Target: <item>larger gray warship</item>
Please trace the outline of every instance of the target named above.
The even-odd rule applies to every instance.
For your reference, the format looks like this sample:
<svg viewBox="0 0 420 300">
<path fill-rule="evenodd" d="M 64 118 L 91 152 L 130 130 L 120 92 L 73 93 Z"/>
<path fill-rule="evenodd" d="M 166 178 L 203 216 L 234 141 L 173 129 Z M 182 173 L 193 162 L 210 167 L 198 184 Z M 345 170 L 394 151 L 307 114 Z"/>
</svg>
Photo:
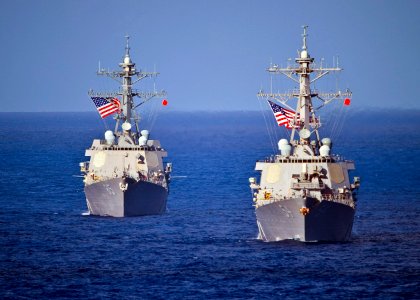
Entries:
<svg viewBox="0 0 420 300">
<path fill-rule="evenodd" d="M 88 91 L 103 118 L 115 112 L 116 123 L 114 132 L 109 130 L 105 132 L 105 139 L 94 139 L 91 147 L 87 149 L 85 155 L 90 157 L 90 161 L 80 163 L 81 171 L 83 173 L 87 205 L 90 215 L 121 217 L 161 214 L 165 212 L 169 187 L 170 175 L 172 167 L 171 163 L 163 164 L 162 158 L 166 157 L 167 153 L 161 146 L 159 141 L 150 139 L 148 130 L 139 130 L 139 116 L 134 109 L 156 96 L 165 96 L 165 91 L 142 92 L 132 89 L 132 85 L 145 78 L 157 76 L 157 72 L 149 72 L 137 71 L 130 57 L 129 37 L 127 37 L 126 49 L 120 71 L 109 71 L 99 68 L 97 74 L 106 76 L 121 82 L 121 89 L 117 92 L 104 93 Z M 144 100 L 135 107 L 133 97 L 139 97 Z"/>
<path fill-rule="evenodd" d="M 299 84 L 299 89 L 291 93 L 267 93 L 260 91 L 257 95 L 268 100 L 279 125 L 283 125 L 292 130 L 289 140 L 281 139 L 278 143 L 280 153 L 261 161 L 257 161 L 255 170 L 262 172 L 259 182 L 254 176 L 249 179 L 252 192 L 260 239 L 270 242 L 291 239 L 306 242 L 315 242 L 319 241 L 338 242 L 348 241 L 351 235 L 356 205 L 356 191 L 359 186 L 360 179 L 356 176 L 351 184 L 349 177 L 349 171 L 355 169 L 353 161 L 345 160 L 338 156 L 331 154 L 331 139 L 325 138 L 321 139 L 318 130 L 321 124 L 315 113 L 317 109 L 329 103 L 335 99 L 344 99 L 344 103 L 350 101 L 351 92 L 321 93 L 311 89 L 310 84 L 331 72 L 340 71 L 340 67 L 327 68 L 314 66 L 314 58 L 310 57 L 306 44 L 307 32 L 307 26 L 304 26 L 302 51 L 298 51 L 299 57 L 295 59 L 296 63 L 285 68 L 273 64 L 266 70 L 273 74 L 282 74 L 293 80 Z M 298 100 L 295 112 L 287 105 L 287 101 L 294 98 Z M 312 101 L 315 96 L 322 102 L 320 107 L 315 108 Z M 288 108 L 284 108 L 274 102 L 279 102 Z M 314 79 L 310 78 L 310 73 L 315 73 Z M 298 131 L 298 139 L 293 138 Z"/>
</svg>

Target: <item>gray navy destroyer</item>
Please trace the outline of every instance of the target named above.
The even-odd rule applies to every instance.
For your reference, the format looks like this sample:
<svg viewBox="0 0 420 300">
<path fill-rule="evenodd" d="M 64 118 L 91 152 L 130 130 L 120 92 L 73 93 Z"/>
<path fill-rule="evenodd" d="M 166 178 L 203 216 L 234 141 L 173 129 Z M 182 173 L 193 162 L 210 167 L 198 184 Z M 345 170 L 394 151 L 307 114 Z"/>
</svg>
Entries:
<svg viewBox="0 0 420 300">
<path fill-rule="evenodd" d="M 310 84 L 331 72 L 340 71 L 339 67 L 326 68 L 321 65 L 317 67 L 308 52 L 306 41 L 307 36 L 306 31 L 308 26 L 304 26 L 302 51 L 298 51 L 298 56 L 295 60 L 296 64 L 283 68 L 271 64 L 267 71 L 273 74 L 282 74 L 293 80 L 299 84 L 299 89 L 289 93 L 267 93 L 260 91 L 257 96 L 271 100 L 271 106 L 278 122 L 287 122 L 286 127 L 292 129 L 290 139 L 281 139 L 278 143 L 279 153 L 261 161 L 257 161 L 255 170 L 262 172 L 259 181 L 254 176 L 249 179 L 252 192 L 260 239 L 270 242 L 291 239 L 306 242 L 341 242 L 348 241 L 351 235 L 356 205 L 356 192 L 361 182 L 357 176 L 350 182 L 349 171 L 355 169 L 353 161 L 345 160 L 339 156 L 331 154 L 332 143 L 330 138 L 321 138 L 318 130 L 321 125 L 319 119 L 315 114 L 317 110 L 333 100 L 351 96 L 351 91 L 328 93 L 321 93 L 310 88 Z M 291 99 L 297 99 L 296 110 L 286 109 L 276 112 L 273 106 L 280 108 L 275 102 L 288 106 L 287 101 Z M 317 98 L 322 102 L 319 108 L 314 108 L 312 98 Z M 295 132 L 298 136 L 295 140 Z M 312 73 L 316 74 L 311 78 Z M 345 102 L 350 100 L 346 98 Z"/>
<path fill-rule="evenodd" d="M 139 130 L 139 116 L 134 109 L 156 96 L 163 96 L 167 93 L 163 91 L 144 92 L 132 89 L 132 85 L 143 79 L 158 76 L 157 72 L 144 72 L 136 69 L 131 59 L 128 38 L 125 55 L 118 71 L 109 71 L 99 68 L 97 74 L 107 76 L 120 82 L 121 86 L 118 92 L 98 92 L 88 91 L 102 117 L 110 112 L 100 110 L 96 101 L 103 101 L 101 108 L 105 110 L 110 108 L 117 113 L 114 118 L 116 122 L 114 131 L 109 130 L 105 132 L 105 138 L 93 140 L 92 146 L 86 150 L 85 156 L 90 157 L 90 161 L 79 163 L 84 177 L 84 188 L 88 210 L 91 215 L 120 217 L 163 214 L 166 210 L 172 164 L 168 163 L 164 167 L 162 159 L 167 156 L 167 152 L 162 148 L 159 141 L 150 139 L 148 130 Z M 143 101 L 135 106 L 134 97 L 140 97 Z M 113 99 L 117 101 L 118 110 L 107 103 L 112 103 Z"/>
</svg>

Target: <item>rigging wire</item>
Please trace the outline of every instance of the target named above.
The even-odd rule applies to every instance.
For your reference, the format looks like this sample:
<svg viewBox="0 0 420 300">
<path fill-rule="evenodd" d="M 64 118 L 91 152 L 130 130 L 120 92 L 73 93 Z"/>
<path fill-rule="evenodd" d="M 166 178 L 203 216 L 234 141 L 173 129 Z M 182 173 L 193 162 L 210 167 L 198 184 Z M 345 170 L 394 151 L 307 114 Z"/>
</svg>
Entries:
<svg viewBox="0 0 420 300">
<path fill-rule="evenodd" d="M 151 131 L 153 129 L 156 122 L 157 118 L 159 114 L 158 112 L 160 107 L 157 103 L 157 101 L 153 101 L 153 102 L 149 104 L 150 108 L 150 114 L 151 116 L 149 120 L 150 120 L 150 124 L 149 126 Z"/>
<path fill-rule="evenodd" d="M 341 112 L 340 121 L 337 125 L 335 134 L 334 138 L 338 140 L 340 138 L 343 131 L 344 125 L 346 122 L 349 110 L 347 106 L 342 105 L 341 108 Z"/>
<path fill-rule="evenodd" d="M 157 103 L 157 101 L 148 101 L 153 99 L 150 98 L 142 100 L 148 102 L 143 106 L 141 106 L 142 114 L 140 115 L 145 115 L 145 119 L 141 120 L 144 125 L 143 129 L 147 127 L 148 131 L 152 131 L 156 122 L 159 112 L 161 108 L 160 107 Z M 150 84 L 151 85 L 150 81 L 146 81 L 142 84 L 147 86 L 144 88 L 147 90 L 151 90 Z M 153 92 L 156 92 L 156 80 L 157 79 L 153 78 Z"/>
<path fill-rule="evenodd" d="M 275 147 L 273 141 L 273 137 L 271 133 L 267 118 L 266 117 L 263 107 L 262 103 L 261 102 L 262 97 L 257 97 L 259 103 L 260 109 L 260 111 L 264 119 L 264 121 L 266 128 L 267 132 L 269 136 L 270 143 L 273 150 L 274 151 L 275 151 Z"/>
<path fill-rule="evenodd" d="M 150 115 L 149 119 L 150 125 L 149 124 L 150 130 L 151 131 L 153 129 L 157 118 L 158 112 L 158 108 L 157 103 L 156 101 L 152 101 L 152 103 L 149 103 L 149 111 Z M 156 92 L 156 79 L 154 76 L 153 81 L 153 92 Z"/>
<path fill-rule="evenodd" d="M 98 79 L 96 84 L 98 84 L 102 90 L 108 90 L 110 83 L 106 80 L 100 80 Z M 99 114 L 100 121 L 97 123 L 102 123 L 102 125 L 105 130 L 106 131 L 110 130 L 109 123 L 108 125 L 107 118 L 102 118 Z M 93 104 L 93 103 L 90 96 L 88 94 L 88 98 L 91 105 Z M 94 104 L 93 107 L 94 107 L 96 112 L 99 113 Z"/>
<path fill-rule="evenodd" d="M 269 127 L 271 130 L 271 131 L 273 138 L 273 148 L 274 152 L 277 151 L 277 142 L 279 139 L 279 135 L 278 124 L 273 122 L 269 122 Z M 273 86 L 278 86 L 278 76 L 273 76 L 273 74 L 269 74 L 270 78 L 270 92 L 272 95 L 273 91 Z M 265 100 L 269 100 L 268 96 Z M 270 113 L 272 112 L 270 106 Z M 274 85 L 273 82 L 273 78 L 274 80 Z M 270 116 L 271 118 L 271 113 Z"/>
<path fill-rule="evenodd" d="M 334 127 L 332 128 L 331 137 L 335 140 L 339 139 L 341 135 L 344 125 L 348 110 L 347 107 L 344 106 L 342 102 L 338 101 L 336 105 L 339 105 L 340 109 L 340 110 L 336 117 L 336 122 L 334 123 Z M 336 87 L 335 85 L 336 90 L 339 90 L 340 82 L 340 73 L 336 73 L 335 75 L 335 79 Z M 341 98 L 338 99 L 342 100 Z"/>
<path fill-rule="evenodd" d="M 344 104 L 339 102 L 338 105 L 340 105 L 340 118 L 336 125 L 336 126 L 333 138 L 336 140 L 339 139 L 344 125 L 347 113 L 347 109 L 342 105 Z M 339 90 L 340 82 L 340 72 L 336 72 L 338 73 L 335 73 L 336 90 Z M 338 56 L 337 58 L 337 67 L 338 65 Z"/>
<path fill-rule="evenodd" d="M 271 134 L 273 141 L 273 151 L 275 152 L 277 149 L 277 142 L 279 139 L 279 133 L 277 121 L 275 122 L 272 121 L 273 115 L 270 106 L 270 110 L 266 112 L 269 114 L 269 117 L 267 118 L 268 122 L 268 124 Z M 265 99 L 268 100 L 268 99 L 269 98 Z"/>
<path fill-rule="evenodd" d="M 340 124 L 340 126 L 338 128 L 337 133 L 335 139 L 339 140 L 338 139 L 340 138 L 343 131 L 344 126 L 346 118 L 347 118 L 348 113 L 348 109 L 347 109 L 343 107 L 343 111 L 344 111 Z"/>
<path fill-rule="evenodd" d="M 109 128 L 108 123 L 105 121 L 106 120 L 101 118 L 106 132 L 107 130 L 108 132 Z"/>
<path fill-rule="evenodd" d="M 289 129 L 284 126 L 280 126 L 281 128 L 280 130 L 276 129 L 279 127 L 277 123 L 276 123 L 272 125 L 275 135 L 276 141 L 279 141 L 281 137 L 286 136 L 289 141 L 291 137 L 291 133 L 290 129 Z M 279 76 L 275 76 L 271 75 L 269 76 L 274 77 L 275 83 L 274 81 L 274 86 L 278 87 L 277 88 L 277 93 L 280 93 L 280 90 L 286 90 L 286 86 Z M 283 103 L 281 101 L 277 101 L 280 106 L 286 106 L 286 108 L 291 110 L 296 111 L 296 108 L 294 108 L 297 104 L 293 106 L 294 105 L 290 105 L 287 102 Z"/>
</svg>

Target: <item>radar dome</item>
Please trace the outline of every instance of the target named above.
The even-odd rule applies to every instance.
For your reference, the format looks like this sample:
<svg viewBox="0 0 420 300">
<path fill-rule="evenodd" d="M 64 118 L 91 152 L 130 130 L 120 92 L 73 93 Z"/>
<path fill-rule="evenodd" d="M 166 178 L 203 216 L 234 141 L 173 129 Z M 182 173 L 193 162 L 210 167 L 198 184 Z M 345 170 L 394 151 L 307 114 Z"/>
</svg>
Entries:
<svg viewBox="0 0 420 300">
<path fill-rule="evenodd" d="M 131 60 L 129 56 L 125 56 L 124 59 L 124 64 L 131 64 Z"/>
<path fill-rule="evenodd" d="M 132 127 L 130 123 L 126 122 L 125 121 L 122 125 L 122 129 L 125 131 L 127 131 L 131 130 L 131 126 Z"/>
<path fill-rule="evenodd" d="M 306 50 L 302 50 L 300 54 L 300 57 L 303 58 L 308 58 L 309 56 L 307 51 Z"/>
<path fill-rule="evenodd" d="M 139 139 L 139 145 L 141 146 L 145 146 L 147 143 L 147 138 L 145 136 L 141 136 Z"/>
<path fill-rule="evenodd" d="M 140 132 L 142 136 L 144 136 L 147 140 L 149 136 L 149 131 L 147 130 L 143 130 Z"/>
<path fill-rule="evenodd" d="M 278 143 L 278 147 L 280 151 L 282 146 L 283 145 L 288 145 L 289 143 L 287 139 L 280 139 Z"/>
<path fill-rule="evenodd" d="M 107 130 L 109 131 L 106 131 L 104 135 L 105 137 L 106 142 L 110 145 L 114 143 L 115 137 L 112 131 L 111 130 Z"/>
<path fill-rule="evenodd" d="M 292 148 L 287 139 L 280 139 L 278 143 L 278 147 L 281 152 L 281 155 L 286 156 L 290 156 Z"/>
<path fill-rule="evenodd" d="M 330 147 L 326 145 L 324 145 L 320 147 L 319 152 L 320 150 L 320 155 L 324 157 L 329 156 L 330 151 Z"/>
<path fill-rule="evenodd" d="M 331 147 L 331 145 L 332 143 L 330 138 L 323 138 L 321 141 L 323 145 L 329 146 L 330 149 Z"/>
<path fill-rule="evenodd" d="M 303 139 L 308 139 L 310 137 L 311 133 L 308 129 L 303 128 L 303 130 L 302 128 L 299 132 L 299 136 Z"/>
<path fill-rule="evenodd" d="M 292 149 L 291 145 L 287 144 L 286 145 L 282 145 L 280 149 L 281 153 L 281 155 L 282 155 L 287 157 L 291 155 L 291 151 Z"/>
</svg>

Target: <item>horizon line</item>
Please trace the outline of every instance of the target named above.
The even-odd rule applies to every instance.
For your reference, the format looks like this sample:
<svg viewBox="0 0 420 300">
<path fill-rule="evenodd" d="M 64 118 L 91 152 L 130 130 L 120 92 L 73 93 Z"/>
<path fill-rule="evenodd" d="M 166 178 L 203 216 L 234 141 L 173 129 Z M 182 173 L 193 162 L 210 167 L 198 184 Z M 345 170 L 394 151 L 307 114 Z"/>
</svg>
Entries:
<svg viewBox="0 0 420 300">
<path fill-rule="evenodd" d="M 256 110 L 258 109 L 237 109 L 235 110 L 172 110 L 162 111 L 158 113 L 165 113 L 163 114 L 170 113 L 222 113 L 243 112 L 256 112 L 261 113 L 262 109 Z M 357 107 L 359 108 L 352 109 L 348 112 L 358 112 L 371 111 L 373 110 L 378 111 L 387 111 L 391 110 L 396 111 L 408 111 L 413 112 L 417 111 L 420 112 L 420 108 L 407 108 L 403 107 L 403 108 L 397 107 L 399 108 L 385 107 L 369 107 L 363 108 Z M 97 111 L 93 110 L 87 111 L 0 111 L 0 113 L 6 114 L 9 113 L 97 113 Z M 267 111 L 271 111 L 268 108 Z"/>
</svg>

